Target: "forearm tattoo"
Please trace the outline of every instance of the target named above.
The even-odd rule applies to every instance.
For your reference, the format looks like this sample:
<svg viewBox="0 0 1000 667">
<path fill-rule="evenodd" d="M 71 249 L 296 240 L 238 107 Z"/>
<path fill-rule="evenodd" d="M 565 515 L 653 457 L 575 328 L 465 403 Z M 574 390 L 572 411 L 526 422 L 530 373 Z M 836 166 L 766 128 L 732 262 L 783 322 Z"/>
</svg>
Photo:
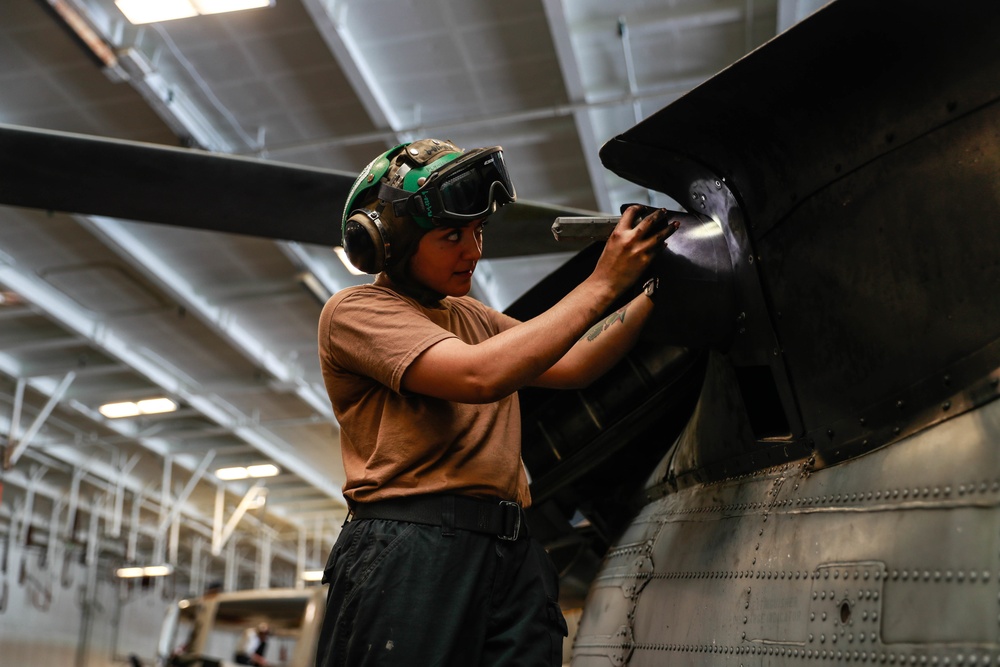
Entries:
<svg viewBox="0 0 1000 667">
<path fill-rule="evenodd" d="M 604 320 L 598 323 L 589 330 L 586 335 L 586 341 L 594 341 L 601 333 L 609 328 L 617 321 L 624 322 L 625 316 L 628 307 L 627 305 L 612 314 Z"/>
</svg>

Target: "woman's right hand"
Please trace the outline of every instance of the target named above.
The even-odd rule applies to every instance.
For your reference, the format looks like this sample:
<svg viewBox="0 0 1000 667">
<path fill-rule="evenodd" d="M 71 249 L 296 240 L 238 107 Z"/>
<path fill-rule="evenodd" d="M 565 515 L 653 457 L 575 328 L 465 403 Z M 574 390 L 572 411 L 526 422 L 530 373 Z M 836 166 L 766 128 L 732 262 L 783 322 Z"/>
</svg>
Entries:
<svg viewBox="0 0 1000 667">
<path fill-rule="evenodd" d="M 608 240 L 596 267 L 591 275 L 591 279 L 602 281 L 613 291 L 615 295 L 619 295 L 636 283 L 662 251 L 666 239 L 680 225 L 679 220 L 668 224 L 669 212 L 664 209 L 655 209 L 644 217 L 640 217 L 645 208 L 637 204 L 627 208 Z"/>
</svg>

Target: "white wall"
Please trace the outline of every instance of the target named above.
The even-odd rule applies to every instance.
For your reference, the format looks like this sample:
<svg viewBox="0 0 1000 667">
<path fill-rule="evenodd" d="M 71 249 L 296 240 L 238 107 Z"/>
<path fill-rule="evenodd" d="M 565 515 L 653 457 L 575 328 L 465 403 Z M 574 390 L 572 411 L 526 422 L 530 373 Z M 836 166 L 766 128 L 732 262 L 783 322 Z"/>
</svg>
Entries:
<svg viewBox="0 0 1000 667">
<path fill-rule="evenodd" d="M 162 618 L 168 604 L 154 586 L 144 591 L 134 583 L 131 588 L 112 577 L 110 572 L 100 572 L 92 604 L 85 603 L 86 571 L 77 553 L 68 563 L 64 575 L 61 561 L 45 565 L 39 562 L 40 550 L 29 548 L 22 568 L 21 552 L 14 546 L 11 551 L 6 574 L 0 573 L 0 599 L 6 590 L 6 604 L 0 614 L 0 664 L 27 667 L 103 667 L 127 664 L 128 653 L 136 653 L 146 665 L 151 665 Z M 85 618 L 90 620 L 88 636 L 84 639 Z M 87 648 L 78 655 L 83 640 Z M 173 591 L 165 591 L 162 595 L 173 596 Z"/>
</svg>

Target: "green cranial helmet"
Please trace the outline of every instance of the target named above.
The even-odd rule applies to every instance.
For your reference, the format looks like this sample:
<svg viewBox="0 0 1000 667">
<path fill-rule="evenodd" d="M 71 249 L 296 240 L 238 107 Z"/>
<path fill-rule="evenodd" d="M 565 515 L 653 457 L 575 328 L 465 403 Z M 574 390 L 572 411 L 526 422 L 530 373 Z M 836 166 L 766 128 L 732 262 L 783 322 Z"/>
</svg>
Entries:
<svg viewBox="0 0 1000 667">
<path fill-rule="evenodd" d="M 480 148 L 464 151 L 449 141 L 424 139 L 397 146 L 377 157 L 360 174 L 350 190 L 342 219 L 343 243 L 348 256 L 355 266 L 369 273 L 376 273 L 406 260 L 415 249 L 415 243 L 424 232 L 440 226 L 461 226 L 472 220 L 485 218 L 507 203 L 515 201 L 516 195 L 505 166 L 501 147 Z"/>
<path fill-rule="evenodd" d="M 390 185 L 402 191 L 414 193 L 433 171 L 463 155 L 462 150 L 450 142 L 431 139 L 425 139 L 411 143 L 398 145 L 375 158 L 359 175 L 355 181 L 349 194 L 343 215 L 342 224 L 346 224 L 352 213 L 358 209 L 367 208 L 374 200 L 379 199 L 380 189 L 383 184 Z M 435 226 L 423 215 L 421 220 L 414 220 L 421 226 L 429 229 Z"/>
</svg>

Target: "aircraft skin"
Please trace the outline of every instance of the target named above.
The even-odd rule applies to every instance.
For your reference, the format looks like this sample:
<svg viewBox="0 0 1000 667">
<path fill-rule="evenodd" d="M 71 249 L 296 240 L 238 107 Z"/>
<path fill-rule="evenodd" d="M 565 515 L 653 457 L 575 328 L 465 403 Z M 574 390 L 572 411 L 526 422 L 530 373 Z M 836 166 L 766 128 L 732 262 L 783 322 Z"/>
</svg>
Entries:
<svg viewBox="0 0 1000 667">
<path fill-rule="evenodd" d="M 695 407 L 678 433 L 665 429 L 630 434 L 663 455 L 631 497 L 638 512 L 616 536 L 590 587 L 573 650 L 573 666 L 826 664 L 1000 665 L 1000 401 L 1000 147 L 1000 4 L 982 2 L 961 6 L 924 2 L 838 0 L 602 148 L 604 165 L 641 185 L 666 193 L 707 221 L 695 244 L 714 253 L 723 240 L 732 264 L 703 272 L 717 298 L 691 297 L 684 279 L 671 286 L 672 267 L 699 254 L 670 245 L 659 271 L 670 313 L 658 323 L 661 342 L 678 344 L 704 367 Z M 703 329 L 682 331 L 690 317 Z M 662 406 L 689 395 L 662 396 Z"/>
</svg>

